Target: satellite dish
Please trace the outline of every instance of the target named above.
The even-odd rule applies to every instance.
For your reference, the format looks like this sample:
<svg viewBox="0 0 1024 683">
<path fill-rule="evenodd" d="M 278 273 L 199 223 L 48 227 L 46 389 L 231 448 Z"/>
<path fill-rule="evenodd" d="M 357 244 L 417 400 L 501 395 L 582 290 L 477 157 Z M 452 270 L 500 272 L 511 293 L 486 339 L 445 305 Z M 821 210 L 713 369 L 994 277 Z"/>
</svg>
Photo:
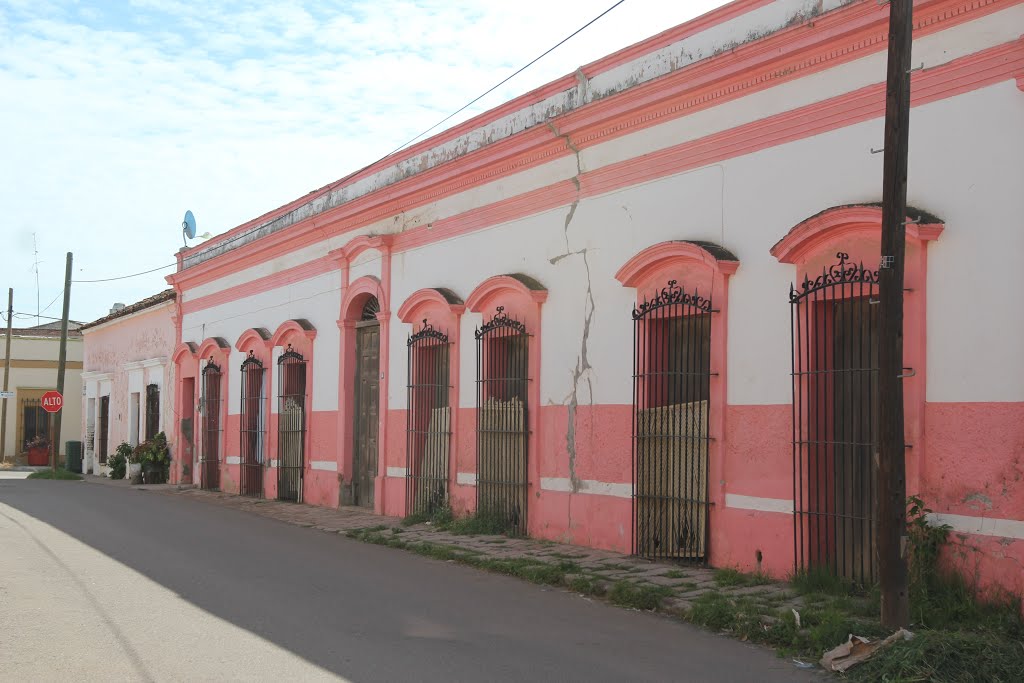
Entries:
<svg viewBox="0 0 1024 683">
<path fill-rule="evenodd" d="M 186 211 L 182 224 L 183 235 L 189 239 L 194 239 L 196 234 L 196 222 L 192 212 L 190 210 Z"/>
</svg>

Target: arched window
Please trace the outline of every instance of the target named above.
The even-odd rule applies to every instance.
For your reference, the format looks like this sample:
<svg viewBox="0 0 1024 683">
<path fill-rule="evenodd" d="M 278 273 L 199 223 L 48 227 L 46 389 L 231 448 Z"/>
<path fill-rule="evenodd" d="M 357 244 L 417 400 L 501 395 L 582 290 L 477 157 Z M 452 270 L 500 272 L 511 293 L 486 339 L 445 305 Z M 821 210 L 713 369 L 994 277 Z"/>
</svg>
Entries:
<svg viewBox="0 0 1024 683">
<path fill-rule="evenodd" d="M 369 296 L 366 300 L 362 308 L 360 320 L 363 321 L 377 321 L 377 314 L 380 310 L 380 305 L 378 299 L 374 296 Z"/>
<path fill-rule="evenodd" d="M 262 470 L 264 454 L 264 412 L 263 408 L 265 371 L 263 363 L 251 349 L 241 365 L 240 446 L 240 468 L 239 493 L 244 496 L 259 497 L 263 496 L 263 483 Z"/>
<path fill-rule="evenodd" d="M 722 247 L 709 243 L 677 241 L 655 245 L 634 256 L 616 275 L 620 282 L 637 290 L 637 302 L 631 313 L 634 340 L 633 461 L 633 550 L 638 556 L 706 561 L 708 555 L 711 494 L 709 489 L 712 467 L 721 467 L 714 435 L 721 434 L 724 391 L 725 326 L 723 316 L 727 277 L 739 266 L 734 256 Z"/>
<path fill-rule="evenodd" d="M 798 284 L 790 286 L 793 395 L 794 558 L 797 570 L 820 568 L 859 584 L 873 584 L 876 574 L 875 511 L 877 498 L 875 454 L 878 442 L 878 270 L 881 230 L 881 209 L 874 204 L 830 208 L 798 224 L 770 250 L 781 262 L 795 264 Z M 926 243 L 938 237 L 943 227 L 940 221 L 919 210 L 908 208 L 906 259 L 904 335 L 904 363 L 910 371 L 903 385 L 908 444 L 915 444 L 915 457 L 920 458 L 924 447 L 918 431 L 924 398 L 923 377 L 913 377 L 913 368 L 924 363 L 924 298 L 926 270 Z"/>
<path fill-rule="evenodd" d="M 278 360 L 280 391 L 278 413 L 278 499 L 297 501 L 302 500 L 302 487 L 305 458 L 306 410 L 306 359 L 289 344 Z"/>
<path fill-rule="evenodd" d="M 449 290 L 441 288 L 425 288 L 412 293 L 398 310 L 398 317 L 404 323 L 413 324 L 408 341 L 407 385 L 406 494 L 406 515 L 429 514 L 440 508 L 451 505 L 453 434 L 457 425 L 458 413 L 456 409 L 457 396 L 459 320 L 465 308 L 461 299 Z"/>
<path fill-rule="evenodd" d="M 221 416 L 223 395 L 221 366 L 217 364 L 212 355 L 202 369 L 202 443 L 200 469 L 200 485 L 202 489 L 215 490 L 220 489 L 220 450 L 222 429 Z"/>
<path fill-rule="evenodd" d="M 450 380 L 450 342 L 446 332 L 435 328 L 424 318 L 420 327 L 408 338 L 407 468 L 407 509 L 410 514 L 430 514 L 448 504 L 449 465 L 451 431 Z"/>
<path fill-rule="evenodd" d="M 513 534 L 526 533 L 528 471 L 527 466 L 529 426 L 528 420 L 530 372 L 529 368 L 530 336 L 525 323 L 510 315 L 499 305 L 490 317 L 476 330 L 477 350 L 477 464 L 478 514 L 496 519 Z"/>
<path fill-rule="evenodd" d="M 511 534 L 524 534 L 528 532 L 529 491 L 532 477 L 536 481 L 536 465 L 530 462 L 531 453 L 536 451 L 539 357 L 541 307 L 548 293 L 538 281 L 519 273 L 492 277 L 477 287 L 467 300 L 467 308 L 483 315 L 483 323 L 476 329 L 477 447 L 477 514 L 487 516 Z"/>
</svg>

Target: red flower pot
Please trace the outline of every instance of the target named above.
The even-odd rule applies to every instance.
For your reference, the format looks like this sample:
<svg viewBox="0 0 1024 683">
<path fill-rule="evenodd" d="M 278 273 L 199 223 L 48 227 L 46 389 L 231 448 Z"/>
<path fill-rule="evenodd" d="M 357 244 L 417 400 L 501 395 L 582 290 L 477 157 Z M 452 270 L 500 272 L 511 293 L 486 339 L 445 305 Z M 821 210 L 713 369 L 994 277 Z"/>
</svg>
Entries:
<svg viewBox="0 0 1024 683">
<path fill-rule="evenodd" d="M 33 466 L 45 466 L 49 464 L 49 448 L 45 447 L 33 447 L 28 449 L 27 460 L 27 464 Z"/>
</svg>

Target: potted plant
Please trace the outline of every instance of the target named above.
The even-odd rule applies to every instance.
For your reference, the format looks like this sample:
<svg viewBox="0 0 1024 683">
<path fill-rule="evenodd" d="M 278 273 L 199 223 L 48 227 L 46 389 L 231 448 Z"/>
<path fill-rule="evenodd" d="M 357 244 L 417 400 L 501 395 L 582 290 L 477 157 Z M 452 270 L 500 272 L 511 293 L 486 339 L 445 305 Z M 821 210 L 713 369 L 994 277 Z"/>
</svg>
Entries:
<svg viewBox="0 0 1024 683">
<path fill-rule="evenodd" d="M 49 454 L 51 442 L 46 435 L 38 434 L 25 442 L 25 446 L 28 456 L 28 465 L 39 466 L 44 466 L 49 464 Z"/>
<path fill-rule="evenodd" d="M 169 450 L 165 434 L 160 431 L 153 439 L 142 444 L 137 450 L 141 450 L 140 460 L 142 464 L 143 478 L 145 483 L 149 484 L 166 482 L 167 477 L 167 471 L 169 467 Z"/>
<path fill-rule="evenodd" d="M 117 450 L 118 455 L 123 456 L 124 460 L 127 464 L 127 474 L 128 478 L 132 484 L 137 484 L 141 483 L 142 471 L 141 452 L 140 451 L 141 445 L 132 448 L 130 444 L 126 443 L 122 443 Z"/>
</svg>

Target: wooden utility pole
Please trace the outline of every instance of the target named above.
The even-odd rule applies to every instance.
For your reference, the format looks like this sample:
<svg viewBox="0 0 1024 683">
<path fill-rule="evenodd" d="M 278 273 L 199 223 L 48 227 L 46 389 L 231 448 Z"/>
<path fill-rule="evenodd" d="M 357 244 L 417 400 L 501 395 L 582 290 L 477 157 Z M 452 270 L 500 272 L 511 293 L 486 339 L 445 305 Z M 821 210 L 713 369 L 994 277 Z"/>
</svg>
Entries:
<svg viewBox="0 0 1024 683">
<path fill-rule="evenodd" d="M 7 320 L 5 362 L 5 371 L 3 385 L 3 391 L 7 392 L 9 388 L 11 346 L 13 314 L 13 288 L 9 288 L 9 300 L 7 314 Z M 7 414 L 7 407 L 9 399 L 5 398 L 0 400 L 0 462 L 5 461 Z"/>
<path fill-rule="evenodd" d="M 912 0 L 890 0 L 883 173 L 881 261 L 879 271 L 879 419 L 877 547 L 881 597 L 881 623 L 888 628 L 909 626 L 908 577 L 906 551 L 906 491 L 903 386 L 903 314 L 906 202 L 908 166 L 912 32 Z"/>
<path fill-rule="evenodd" d="M 59 352 L 58 365 L 57 390 L 63 398 L 64 393 L 68 327 L 72 266 L 73 257 L 71 252 L 67 252 L 61 331 L 61 339 Z M 53 470 L 56 471 L 59 451 L 59 443 L 61 432 L 63 407 L 54 414 L 54 429 Z M 66 398 L 61 399 L 66 403 Z"/>
</svg>

